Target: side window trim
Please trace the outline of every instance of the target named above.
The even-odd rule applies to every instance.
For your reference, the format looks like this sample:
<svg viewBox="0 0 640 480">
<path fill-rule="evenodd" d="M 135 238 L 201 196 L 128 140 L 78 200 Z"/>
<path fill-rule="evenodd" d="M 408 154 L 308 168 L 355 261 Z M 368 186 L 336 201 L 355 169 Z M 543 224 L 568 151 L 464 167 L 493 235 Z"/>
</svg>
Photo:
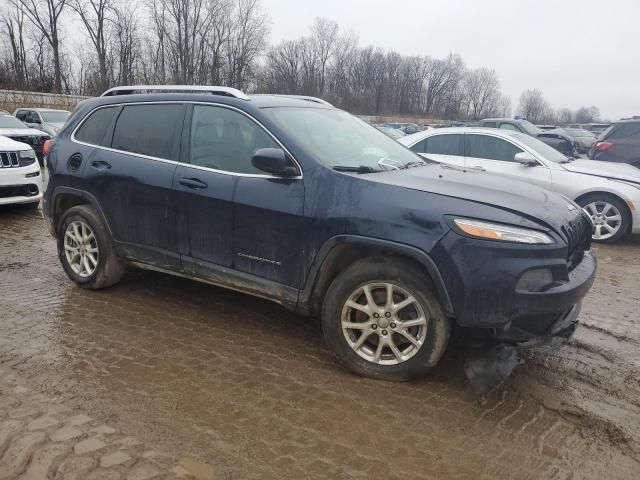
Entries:
<svg viewBox="0 0 640 480">
<path fill-rule="evenodd" d="M 256 124 L 261 128 L 284 150 L 287 155 L 293 162 L 299 174 L 293 177 L 287 177 L 287 180 L 297 180 L 303 178 L 303 171 L 301 165 L 281 141 L 268 129 L 258 120 L 246 112 L 233 106 L 211 102 L 185 101 L 167 101 L 116 103 L 98 106 L 85 115 L 72 132 L 71 137 L 72 142 L 118 153 L 123 153 L 162 162 L 181 164 L 181 162 L 175 160 L 171 160 L 115 149 L 111 147 L 116 122 L 114 121 L 111 129 L 111 142 L 109 142 L 109 147 L 87 143 L 75 138 L 76 133 L 87 119 L 96 111 L 103 108 L 119 107 L 120 110 L 115 117 L 119 117 L 124 107 L 128 105 L 161 104 L 181 104 L 192 109 L 194 105 L 216 106 L 235 111 L 245 116 Z M 192 168 L 207 170 L 234 176 L 274 179 L 282 179 L 281 177 L 265 174 L 244 174 L 212 169 L 186 163 Z M 190 128 L 187 134 L 190 135 Z"/>
</svg>

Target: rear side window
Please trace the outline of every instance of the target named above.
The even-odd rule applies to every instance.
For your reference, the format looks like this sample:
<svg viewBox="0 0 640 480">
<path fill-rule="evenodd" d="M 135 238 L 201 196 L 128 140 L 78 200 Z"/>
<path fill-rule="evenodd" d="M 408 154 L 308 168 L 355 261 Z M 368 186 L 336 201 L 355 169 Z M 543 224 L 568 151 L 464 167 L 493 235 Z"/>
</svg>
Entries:
<svg viewBox="0 0 640 480">
<path fill-rule="evenodd" d="M 486 135 L 467 134 L 468 150 L 468 156 L 475 158 L 495 160 L 513 162 L 516 154 L 524 151 L 509 142 L 499 138 Z"/>
<path fill-rule="evenodd" d="M 93 145 L 104 146 L 109 146 L 109 142 L 107 138 L 107 133 L 120 107 L 109 107 L 96 110 L 86 119 L 75 133 L 75 139 L 79 141 Z"/>
<path fill-rule="evenodd" d="M 520 131 L 517 127 L 509 123 L 501 123 L 499 128 L 502 129 L 516 131 Z"/>
<path fill-rule="evenodd" d="M 456 156 L 464 156 L 463 134 L 444 134 L 442 135 L 436 135 L 428 138 L 425 148 L 425 153 Z"/>
<path fill-rule="evenodd" d="M 112 148 L 128 152 L 140 154 L 163 159 L 177 160 L 179 150 L 177 139 L 181 132 L 184 114 L 184 106 L 180 104 L 153 104 L 151 105 L 133 105 L 125 106 L 118 118 L 114 131 L 113 137 Z"/>
<path fill-rule="evenodd" d="M 480 126 L 487 128 L 496 128 L 497 126 L 496 122 L 485 122 Z"/>
</svg>

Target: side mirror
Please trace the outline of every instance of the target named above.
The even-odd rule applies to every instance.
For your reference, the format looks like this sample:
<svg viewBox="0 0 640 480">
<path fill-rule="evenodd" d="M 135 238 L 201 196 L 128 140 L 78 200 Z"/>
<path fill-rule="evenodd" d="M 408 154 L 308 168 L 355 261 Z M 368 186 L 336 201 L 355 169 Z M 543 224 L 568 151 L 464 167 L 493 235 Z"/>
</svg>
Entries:
<svg viewBox="0 0 640 480">
<path fill-rule="evenodd" d="M 293 166 L 291 162 L 287 157 L 285 152 L 279 148 L 263 148 L 255 150 L 252 160 L 252 164 L 258 169 L 267 173 L 280 177 L 287 178 L 295 176 L 298 174 L 297 169 Z"/>
<path fill-rule="evenodd" d="M 538 165 L 538 162 L 534 156 L 527 152 L 519 152 L 521 153 L 517 153 L 514 157 L 514 161 L 518 163 L 522 164 L 526 166 L 534 166 Z"/>
</svg>

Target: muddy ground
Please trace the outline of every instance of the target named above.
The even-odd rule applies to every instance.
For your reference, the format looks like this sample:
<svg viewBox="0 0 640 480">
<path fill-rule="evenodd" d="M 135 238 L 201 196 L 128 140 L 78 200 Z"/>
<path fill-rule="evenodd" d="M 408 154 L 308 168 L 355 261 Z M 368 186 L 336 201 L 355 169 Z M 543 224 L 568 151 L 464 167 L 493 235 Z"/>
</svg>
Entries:
<svg viewBox="0 0 640 480">
<path fill-rule="evenodd" d="M 484 405 L 478 405 L 463 378 L 461 354 L 453 349 L 429 379 L 407 384 L 383 383 L 353 376 L 336 365 L 323 343 L 319 321 L 301 318 L 269 302 L 182 279 L 132 270 L 118 286 L 101 292 L 81 291 L 69 282 L 56 258 L 54 240 L 47 234 L 41 214 L 17 208 L 0 208 L 0 398 L 8 391 L 6 376 L 20 383 L 25 402 L 31 394 L 90 414 L 96 420 L 137 439 L 176 462 L 187 456 L 208 464 L 220 479 L 277 479 L 549 478 L 640 479 L 640 241 L 630 239 L 614 246 L 596 246 L 600 264 L 595 286 L 584 303 L 580 326 L 572 342 L 548 357 L 535 359 L 521 369 Z"/>
</svg>

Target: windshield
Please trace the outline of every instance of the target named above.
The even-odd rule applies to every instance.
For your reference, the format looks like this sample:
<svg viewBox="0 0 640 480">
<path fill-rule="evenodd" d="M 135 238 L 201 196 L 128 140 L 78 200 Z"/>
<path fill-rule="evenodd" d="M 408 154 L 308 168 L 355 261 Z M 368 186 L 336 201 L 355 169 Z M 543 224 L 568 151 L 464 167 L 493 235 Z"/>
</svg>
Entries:
<svg viewBox="0 0 640 480">
<path fill-rule="evenodd" d="M 567 157 L 557 150 L 538 139 L 521 133 L 515 133 L 513 136 L 533 150 L 543 158 L 556 163 L 565 163 L 569 161 Z"/>
<path fill-rule="evenodd" d="M 0 128 L 29 128 L 25 124 L 16 118 L 10 115 L 0 115 Z"/>
<path fill-rule="evenodd" d="M 70 115 L 70 112 L 64 111 L 41 111 L 40 114 L 43 119 L 45 123 L 64 123 Z"/>
<path fill-rule="evenodd" d="M 285 130 L 311 155 L 330 167 L 342 166 L 347 167 L 367 167 L 381 171 L 381 159 L 383 165 L 392 165 L 402 169 L 409 164 L 424 163 L 422 159 L 408 149 L 378 130 L 344 111 L 306 108 L 268 108 L 263 112 Z"/>
<path fill-rule="evenodd" d="M 529 135 L 537 135 L 543 132 L 543 130 L 538 127 L 530 122 L 526 120 L 522 120 L 518 122 Z"/>
</svg>

